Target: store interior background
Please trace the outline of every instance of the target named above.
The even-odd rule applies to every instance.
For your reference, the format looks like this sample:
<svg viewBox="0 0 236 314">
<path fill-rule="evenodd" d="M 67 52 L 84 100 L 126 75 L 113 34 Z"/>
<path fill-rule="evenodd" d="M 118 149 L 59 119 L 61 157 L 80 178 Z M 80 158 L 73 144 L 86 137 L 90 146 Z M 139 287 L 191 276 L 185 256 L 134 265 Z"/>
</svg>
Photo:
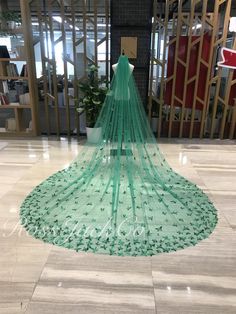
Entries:
<svg viewBox="0 0 236 314">
<path fill-rule="evenodd" d="M 1 10 L 7 9 L 23 13 L 30 23 L 25 34 L 30 34 L 27 55 L 34 59 L 34 81 L 35 135 L 78 136 L 85 133 L 85 117 L 77 115 L 74 98 L 79 98 L 78 82 L 85 78 L 88 66 L 92 64 L 99 66 L 99 77 L 110 81 L 112 77 L 111 64 L 116 63 L 121 51 L 121 37 L 137 38 L 137 54 L 129 60 L 135 66 L 134 75 L 153 130 L 157 137 L 212 138 L 235 138 L 235 121 L 236 117 L 235 106 L 236 88 L 234 71 L 217 67 L 221 47 L 235 48 L 235 31 L 229 31 L 230 18 L 236 15 L 236 4 L 232 0 L 220 1 L 134 1 L 117 1 L 99 0 L 77 1 L 70 0 L 58 1 L 25 1 L 23 7 L 20 1 L 1 1 Z M 17 36 L 1 36 L 1 45 L 6 45 L 11 52 L 15 46 L 24 45 L 25 37 Z M 6 119 L 13 114 L 7 109 L 0 112 L 0 127 L 4 127 Z M 22 110 L 27 124 L 32 120 L 31 112 Z M 16 66 L 21 69 L 23 62 L 18 61 Z M 208 48 L 205 57 L 200 53 Z"/>
</svg>

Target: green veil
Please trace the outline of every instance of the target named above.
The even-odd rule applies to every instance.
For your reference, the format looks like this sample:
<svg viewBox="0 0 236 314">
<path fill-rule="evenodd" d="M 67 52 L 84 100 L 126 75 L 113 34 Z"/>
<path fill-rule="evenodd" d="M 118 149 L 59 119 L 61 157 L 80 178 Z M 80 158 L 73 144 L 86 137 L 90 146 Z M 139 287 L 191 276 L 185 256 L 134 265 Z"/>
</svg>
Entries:
<svg viewBox="0 0 236 314">
<path fill-rule="evenodd" d="M 87 143 L 75 161 L 71 163 L 69 167 L 56 173 L 37 186 L 26 198 L 21 207 L 21 222 L 31 235 L 46 242 L 80 251 L 88 251 L 96 253 L 116 255 L 148 256 L 160 253 L 173 251 L 190 246 L 209 236 L 217 222 L 217 216 L 215 208 L 208 198 L 195 184 L 191 183 L 172 170 L 161 153 L 151 130 L 126 56 L 120 56 L 111 85 L 95 127 L 94 143 Z"/>
</svg>

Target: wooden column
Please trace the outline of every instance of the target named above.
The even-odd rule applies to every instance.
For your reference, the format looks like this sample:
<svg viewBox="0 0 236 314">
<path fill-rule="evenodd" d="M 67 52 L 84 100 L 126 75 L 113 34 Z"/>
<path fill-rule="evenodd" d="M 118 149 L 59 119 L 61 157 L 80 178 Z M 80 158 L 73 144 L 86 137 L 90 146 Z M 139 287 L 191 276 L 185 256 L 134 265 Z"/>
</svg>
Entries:
<svg viewBox="0 0 236 314">
<path fill-rule="evenodd" d="M 20 0 L 21 13 L 23 28 L 26 53 L 27 57 L 28 75 L 29 80 L 28 78 L 30 92 L 32 111 L 32 121 L 34 133 L 34 135 L 38 135 L 39 131 L 38 120 L 38 90 L 37 86 L 36 77 L 35 59 L 34 52 L 33 39 L 31 23 L 31 17 L 29 5 L 30 1 L 28 0 Z"/>
</svg>

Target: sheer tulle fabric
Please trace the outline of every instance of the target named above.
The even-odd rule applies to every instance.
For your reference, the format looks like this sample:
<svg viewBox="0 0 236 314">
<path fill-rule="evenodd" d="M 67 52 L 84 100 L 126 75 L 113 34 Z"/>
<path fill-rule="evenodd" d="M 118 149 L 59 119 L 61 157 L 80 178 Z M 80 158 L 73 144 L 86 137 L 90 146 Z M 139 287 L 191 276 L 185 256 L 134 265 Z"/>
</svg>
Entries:
<svg viewBox="0 0 236 314">
<path fill-rule="evenodd" d="M 173 171 L 165 160 L 158 147 L 147 120 L 126 56 L 121 56 L 107 96 L 95 127 L 100 129 L 100 137 L 97 143 L 87 143 L 78 157 L 69 167 L 54 174 L 34 189 L 27 197 L 21 207 L 21 221 L 30 234 L 44 241 L 79 251 L 87 251 L 104 254 L 119 255 L 145 256 L 178 250 L 192 245 L 209 236 L 217 222 L 216 210 L 205 194 L 195 185 Z"/>
</svg>

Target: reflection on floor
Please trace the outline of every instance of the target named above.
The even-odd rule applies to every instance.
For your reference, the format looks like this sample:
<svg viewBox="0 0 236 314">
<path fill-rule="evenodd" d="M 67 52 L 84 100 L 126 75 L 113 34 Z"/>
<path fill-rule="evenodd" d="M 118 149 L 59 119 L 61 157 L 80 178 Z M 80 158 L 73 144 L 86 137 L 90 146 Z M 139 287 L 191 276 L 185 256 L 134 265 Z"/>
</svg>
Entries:
<svg viewBox="0 0 236 314">
<path fill-rule="evenodd" d="M 178 172 L 195 183 L 207 193 L 218 209 L 219 223 L 210 238 L 200 242 L 197 246 L 171 253 L 150 257 L 117 257 L 80 253 L 46 244 L 27 235 L 19 224 L 19 206 L 26 195 L 40 182 L 56 171 L 65 167 L 75 158 L 82 146 L 75 141 L 68 143 L 64 138 L 60 142 L 46 139 L 30 140 L 8 140 L 0 140 L 0 309 L 0 313 L 53 314 L 82 313 L 110 313 L 157 313 L 163 314 L 168 313 L 185 314 L 198 313 L 211 314 L 236 313 L 236 163 L 236 141 L 182 140 L 161 141 L 160 146 L 171 166 Z"/>
</svg>

